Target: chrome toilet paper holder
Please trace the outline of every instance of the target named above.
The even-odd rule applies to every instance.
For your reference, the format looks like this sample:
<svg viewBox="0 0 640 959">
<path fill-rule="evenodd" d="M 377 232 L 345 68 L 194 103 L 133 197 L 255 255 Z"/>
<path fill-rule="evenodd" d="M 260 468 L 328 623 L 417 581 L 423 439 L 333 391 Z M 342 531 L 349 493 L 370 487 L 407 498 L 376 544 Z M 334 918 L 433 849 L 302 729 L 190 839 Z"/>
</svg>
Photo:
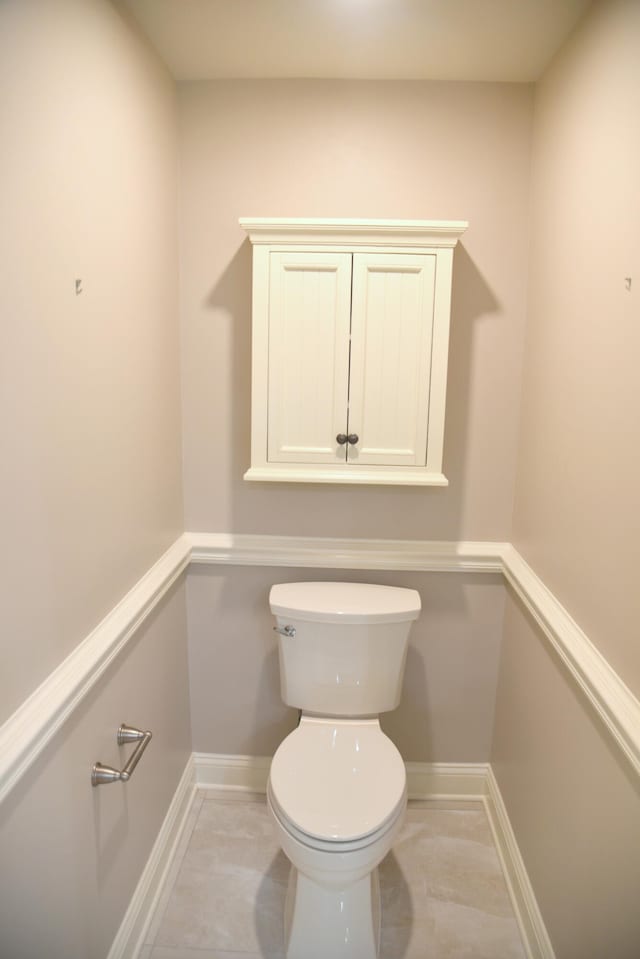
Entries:
<svg viewBox="0 0 640 959">
<path fill-rule="evenodd" d="M 123 724 L 118 728 L 117 737 L 118 746 L 132 742 L 136 742 L 137 746 L 122 770 L 97 762 L 92 766 L 91 785 L 94 787 L 119 781 L 126 782 L 130 779 L 152 736 L 151 731 L 145 731 Z"/>
</svg>

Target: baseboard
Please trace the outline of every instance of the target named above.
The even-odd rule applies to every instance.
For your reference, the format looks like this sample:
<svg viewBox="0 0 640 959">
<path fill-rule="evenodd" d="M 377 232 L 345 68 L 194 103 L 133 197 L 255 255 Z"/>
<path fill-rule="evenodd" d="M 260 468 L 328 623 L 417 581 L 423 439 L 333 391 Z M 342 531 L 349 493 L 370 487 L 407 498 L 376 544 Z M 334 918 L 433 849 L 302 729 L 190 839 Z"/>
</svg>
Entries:
<svg viewBox="0 0 640 959">
<path fill-rule="evenodd" d="M 195 783 L 197 787 L 220 790 L 233 790 L 262 793 L 266 792 L 267 781 L 272 757 L 264 757 L 203 753 L 193 753 Z"/>
<path fill-rule="evenodd" d="M 410 800 L 462 800 L 483 801 L 488 764 L 472 764 L 422 763 L 406 762 L 408 795 Z"/>
<path fill-rule="evenodd" d="M 185 768 L 142 874 L 106 959 L 135 959 L 143 945 L 147 930 L 163 888 L 195 795 L 193 757 L 191 756 Z"/>
<path fill-rule="evenodd" d="M 487 764 L 406 763 L 409 798 L 414 800 L 429 799 L 465 799 L 480 800 L 484 798 Z M 270 757 L 200 753 L 193 753 L 196 786 L 203 788 L 223 791 L 230 790 L 265 793 L 271 761 Z"/>
<path fill-rule="evenodd" d="M 528 959 L 555 959 L 555 955 L 509 819 L 505 805 L 492 769 L 487 765 L 486 783 L 486 793 L 484 803 L 498 853 Z"/>
</svg>

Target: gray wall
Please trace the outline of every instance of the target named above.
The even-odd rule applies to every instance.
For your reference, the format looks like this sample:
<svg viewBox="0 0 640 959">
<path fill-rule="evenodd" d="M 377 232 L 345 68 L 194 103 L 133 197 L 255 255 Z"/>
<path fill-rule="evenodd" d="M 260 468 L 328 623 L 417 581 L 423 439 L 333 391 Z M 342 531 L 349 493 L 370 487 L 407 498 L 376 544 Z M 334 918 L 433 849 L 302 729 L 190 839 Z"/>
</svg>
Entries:
<svg viewBox="0 0 640 959">
<path fill-rule="evenodd" d="M 499 576 L 364 572 L 279 568 L 197 567 L 188 577 L 191 703 L 194 750 L 206 752 L 272 755 L 284 736 L 294 727 L 298 714 L 281 704 L 277 647 L 268 605 L 268 593 L 272 583 L 305 580 L 331 580 L 373 582 L 412 587 L 420 591 L 423 613 L 412 627 L 401 704 L 397 710 L 382 717 L 383 729 L 394 739 L 406 761 L 479 762 L 489 759 L 503 611 L 504 591 Z"/>
<path fill-rule="evenodd" d="M 7 959 L 104 959 L 124 917 L 191 751 L 187 689 L 188 678 L 185 633 L 186 612 L 184 583 L 178 583 L 168 595 L 6 799 L 0 806 L 0 954 Z M 91 788 L 90 770 L 95 760 L 121 768 L 134 747 L 116 745 L 116 731 L 122 721 L 151 729 L 154 735 L 130 782 Z"/>
</svg>

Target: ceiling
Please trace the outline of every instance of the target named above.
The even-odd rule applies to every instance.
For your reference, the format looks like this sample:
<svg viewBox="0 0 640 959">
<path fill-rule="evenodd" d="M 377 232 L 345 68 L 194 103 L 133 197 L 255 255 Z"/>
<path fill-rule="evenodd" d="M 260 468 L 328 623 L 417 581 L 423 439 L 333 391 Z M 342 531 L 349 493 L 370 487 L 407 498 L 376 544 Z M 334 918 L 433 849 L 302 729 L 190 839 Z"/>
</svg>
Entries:
<svg viewBox="0 0 640 959">
<path fill-rule="evenodd" d="M 303 78 L 422 79 L 529 82 L 537 80 L 591 0 L 119 0 L 120 5 L 130 10 L 175 77 L 180 81 L 221 78 Z"/>
</svg>

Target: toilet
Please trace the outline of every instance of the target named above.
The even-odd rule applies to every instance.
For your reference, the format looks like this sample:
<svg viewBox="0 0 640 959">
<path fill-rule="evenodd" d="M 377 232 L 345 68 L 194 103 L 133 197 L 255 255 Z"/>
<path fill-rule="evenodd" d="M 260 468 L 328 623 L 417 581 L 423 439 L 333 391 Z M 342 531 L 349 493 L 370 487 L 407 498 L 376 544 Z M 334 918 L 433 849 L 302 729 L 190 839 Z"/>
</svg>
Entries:
<svg viewBox="0 0 640 959">
<path fill-rule="evenodd" d="M 298 727 L 283 740 L 272 760 L 266 798 L 281 847 L 292 863 L 284 915 L 286 959 L 376 959 L 380 932 L 380 901 L 377 867 L 391 847 L 401 826 L 407 802 L 406 771 L 400 752 L 380 728 L 378 715 L 399 705 L 410 625 L 420 614 L 420 595 L 411 589 L 356 583 L 314 582 L 273 585 L 269 604 L 277 622 L 282 700 L 302 711 Z"/>
</svg>

